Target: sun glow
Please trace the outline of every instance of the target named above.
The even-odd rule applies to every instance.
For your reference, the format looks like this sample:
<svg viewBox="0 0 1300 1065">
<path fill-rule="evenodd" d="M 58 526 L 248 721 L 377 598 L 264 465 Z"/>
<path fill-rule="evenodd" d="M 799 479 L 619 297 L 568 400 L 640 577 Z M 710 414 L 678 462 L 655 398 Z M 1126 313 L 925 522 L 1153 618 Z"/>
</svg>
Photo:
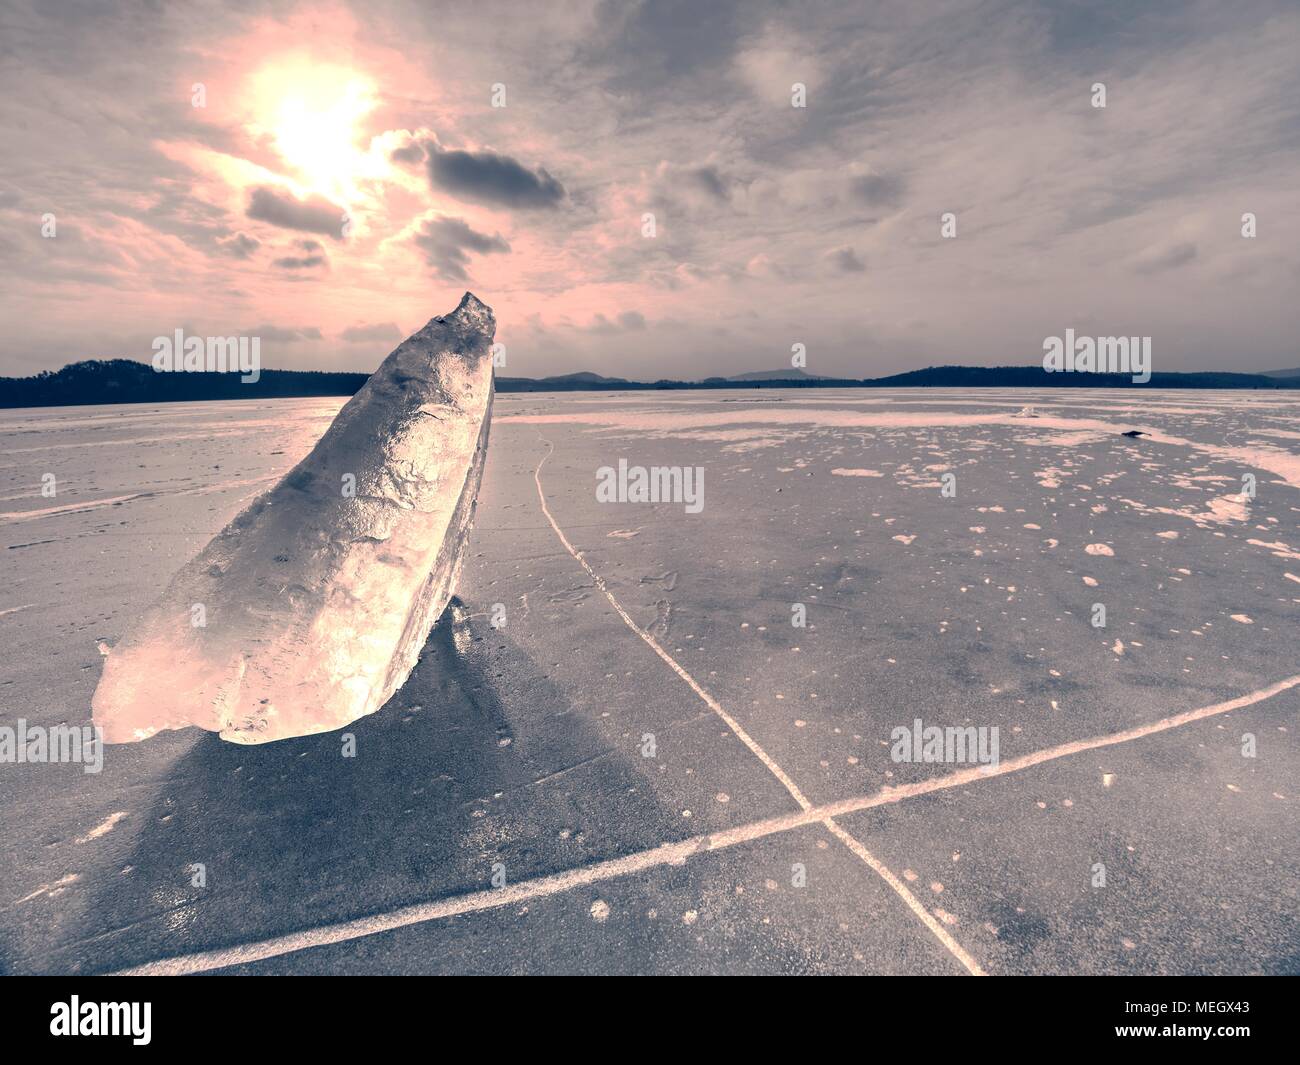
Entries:
<svg viewBox="0 0 1300 1065">
<path fill-rule="evenodd" d="M 253 131 L 267 137 L 301 188 L 343 205 L 357 198 L 359 181 L 381 176 L 383 161 L 359 146 L 362 122 L 378 104 L 374 82 L 357 72 L 340 66 L 314 64 L 307 60 L 271 62 L 254 77 L 253 95 L 255 118 L 251 125 Z"/>
</svg>

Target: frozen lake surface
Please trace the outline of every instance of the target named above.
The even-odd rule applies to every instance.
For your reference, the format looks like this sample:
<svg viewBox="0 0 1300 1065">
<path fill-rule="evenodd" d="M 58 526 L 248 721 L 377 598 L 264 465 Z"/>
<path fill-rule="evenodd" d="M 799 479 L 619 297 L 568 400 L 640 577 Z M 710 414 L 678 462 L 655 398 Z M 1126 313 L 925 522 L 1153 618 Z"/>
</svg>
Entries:
<svg viewBox="0 0 1300 1065">
<path fill-rule="evenodd" d="M 461 585 L 408 682 L 383 709 L 344 730 L 248 749 L 191 728 L 107 751 L 99 775 L 72 765 L 1 764 L 0 963 L 7 972 L 100 972 L 161 963 L 163 971 L 354 972 L 1294 972 L 1300 969 L 1300 721 L 1300 396 L 1283 392 L 787 390 L 498 395 L 480 506 Z M 311 448 L 344 400 L 308 400 L 0 411 L 0 525 L 6 576 L 0 592 L 0 724 L 84 725 L 106 647 L 251 496 L 270 486 Z M 641 466 L 703 470 L 702 505 L 597 501 L 600 469 Z M 997 730 L 998 765 L 896 761 L 893 731 L 923 725 Z"/>
</svg>

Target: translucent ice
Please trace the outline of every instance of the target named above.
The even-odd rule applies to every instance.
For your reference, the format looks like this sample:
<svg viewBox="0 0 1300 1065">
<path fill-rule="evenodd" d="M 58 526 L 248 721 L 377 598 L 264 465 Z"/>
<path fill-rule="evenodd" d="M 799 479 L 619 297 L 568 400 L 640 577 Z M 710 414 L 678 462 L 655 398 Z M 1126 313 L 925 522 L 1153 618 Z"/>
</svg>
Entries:
<svg viewBox="0 0 1300 1065">
<path fill-rule="evenodd" d="M 486 455 L 493 390 L 492 347 L 495 323 L 491 310 L 467 292 L 453 314 L 433 319 L 393 351 L 339 414 L 311 452 L 270 491 L 256 499 L 175 576 L 159 602 L 145 612 L 109 655 L 92 705 L 107 742 L 129 742 L 194 724 L 236 743 L 258 743 L 332 730 L 378 709 L 405 680 L 456 583 Z"/>
</svg>

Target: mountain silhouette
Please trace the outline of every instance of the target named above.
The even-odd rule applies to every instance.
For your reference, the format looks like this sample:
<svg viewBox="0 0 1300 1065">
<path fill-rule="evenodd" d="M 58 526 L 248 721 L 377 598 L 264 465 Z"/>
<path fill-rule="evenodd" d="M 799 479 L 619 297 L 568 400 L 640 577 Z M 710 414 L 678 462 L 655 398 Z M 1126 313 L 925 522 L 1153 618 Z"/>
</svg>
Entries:
<svg viewBox="0 0 1300 1065">
<path fill-rule="evenodd" d="M 797 369 L 764 371 L 693 381 L 664 379 L 649 383 L 609 377 L 586 371 L 542 378 L 496 377 L 496 391 L 513 392 L 850 387 L 1042 388 L 1083 387 L 1242 389 L 1300 389 L 1300 371 L 1275 371 L 1269 374 L 1216 372 L 1153 373 L 1149 384 L 1138 386 L 1125 374 L 1049 373 L 1038 366 L 976 367 L 943 365 L 872 379 L 821 377 Z M 369 377 L 367 373 L 275 370 L 263 369 L 257 382 L 243 383 L 238 373 L 155 373 L 151 364 L 123 359 L 81 361 L 25 378 L 0 378 L 0 408 L 126 403 L 191 402 L 222 399 L 254 399 L 353 395 Z"/>
</svg>

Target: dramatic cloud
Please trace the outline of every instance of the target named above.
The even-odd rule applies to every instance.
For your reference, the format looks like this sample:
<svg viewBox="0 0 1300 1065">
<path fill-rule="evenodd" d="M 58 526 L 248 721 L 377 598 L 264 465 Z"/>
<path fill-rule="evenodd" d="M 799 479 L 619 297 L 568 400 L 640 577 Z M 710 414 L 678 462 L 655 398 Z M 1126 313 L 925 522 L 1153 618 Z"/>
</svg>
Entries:
<svg viewBox="0 0 1300 1065">
<path fill-rule="evenodd" d="M 132 6 L 9 0 L 0 37 L 17 43 L 0 66 L 0 373 L 33 373 L 97 354 L 140 350 L 167 320 L 220 336 L 236 321 L 317 322 L 324 339 L 283 345 L 278 366 L 363 370 L 392 335 L 360 339 L 382 323 L 418 324 L 454 305 L 467 283 L 495 309 L 514 373 L 536 377 L 585 369 L 620 376 L 725 376 L 779 363 L 795 341 L 806 344 L 819 373 L 858 377 L 953 362 L 1036 362 L 1043 338 L 1086 323 L 1094 335 L 1151 335 L 1160 371 L 1285 366 L 1300 328 L 1300 217 L 1294 191 L 1300 158 L 1300 11 L 1293 0 L 1080 5 L 1069 0 L 970 3 L 600 0 L 543 7 L 499 0 L 456 6 L 389 0 L 167 6 L 167 18 L 135 17 Z M 508 83 L 508 107 L 491 107 L 494 83 Z M 1094 82 L 1108 85 L 1107 107 L 1092 107 Z M 206 107 L 191 105 L 194 82 L 206 84 Z"/>
<path fill-rule="evenodd" d="M 461 218 L 442 216 L 424 220 L 412 238 L 412 242 L 422 250 L 427 264 L 443 279 L 461 281 L 468 279 L 469 252 L 484 254 L 510 252 L 510 245 L 498 234 L 491 236 L 475 231 Z"/>
<path fill-rule="evenodd" d="M 428 175 L 433 186 L 466 201 L 516 208 L 554 208 L 565 198 L 565 188 L 544 169 L 531 170 L 509 156 L 486 150 L 475 152 L 458 149 L 445 149 L 430 140 L 426 144 Z"/>
<path fill-rule="evenodd" d="M 246 214 L 248 218 L 265 222 L 278 227 L 328 236 L 336 240 L 342 239 L 346 211 L 323 198 L 299 200 L 286 191 L 267 186 L 251 189 Z"/>
</svg>

